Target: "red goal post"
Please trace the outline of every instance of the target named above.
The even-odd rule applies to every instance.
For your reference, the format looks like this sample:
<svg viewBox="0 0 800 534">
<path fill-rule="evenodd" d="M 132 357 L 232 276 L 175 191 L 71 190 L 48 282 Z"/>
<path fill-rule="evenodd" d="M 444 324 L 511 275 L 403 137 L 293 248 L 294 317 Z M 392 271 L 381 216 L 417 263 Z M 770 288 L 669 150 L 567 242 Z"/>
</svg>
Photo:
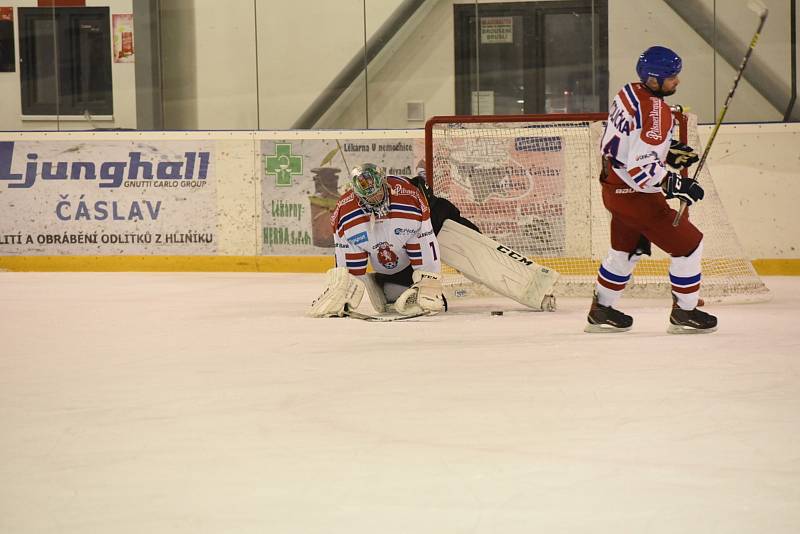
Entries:
<svg viewBox="0 0 800 534">
<path fill-rule="evenodd" d="M 609 215 L 602 203 L 599 180 L 600 164 L 600 143 L 607 113 L 582 114 L 450 116 L 436 116 L 427 121 L 425 131 L 425 163 L 428 181 L 436 195 L 449 199 L 488 236 L 561 273 L 556 294 L 591 296 L 598 265 L 609 248 Z M 745 256 L 725 213 L 707 166 L 698 177 L 706 191 L 706 199 L 692 207 L 692 219 L 705 235 L 702 296 L 708 301 L 755 301 L 768 299 L 768 291 Z M 653 256 L 641 260 L 625 293 L 641 296 L 669 296 L 669 286 L 667 280 L 669 257 L 654 247 Z M 677 138 L 701 152 L 696 116 L 675 111 L 674 115 Z"/>
</svg>

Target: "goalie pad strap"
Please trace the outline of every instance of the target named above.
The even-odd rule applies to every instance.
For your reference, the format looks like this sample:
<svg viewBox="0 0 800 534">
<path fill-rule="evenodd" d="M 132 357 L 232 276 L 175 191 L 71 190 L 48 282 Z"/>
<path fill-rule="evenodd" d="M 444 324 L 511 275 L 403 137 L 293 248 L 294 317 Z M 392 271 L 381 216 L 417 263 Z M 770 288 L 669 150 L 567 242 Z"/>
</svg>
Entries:
<svg viewBox="0 0 800 534">
<path fill-rule="evenodd" d="M 534 309 L 542 309 L 544 297 L 550 294 L 559 275 L 556 271 L 540 265 L 521 254 L 495 241 L 484 235 L 448 219 L 437 236 L 440 248 L 442 261 L 458 270 L 468 279 L 486 286 L 498 293 Z"/>
</svg>

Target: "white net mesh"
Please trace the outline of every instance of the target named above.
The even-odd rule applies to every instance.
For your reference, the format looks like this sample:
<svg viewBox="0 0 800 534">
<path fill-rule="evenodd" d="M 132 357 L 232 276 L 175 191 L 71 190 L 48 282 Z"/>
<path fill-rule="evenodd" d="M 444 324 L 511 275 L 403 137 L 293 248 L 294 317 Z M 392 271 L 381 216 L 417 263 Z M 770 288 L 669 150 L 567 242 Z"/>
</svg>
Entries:
<svg viewBox="0 0 800 534">
<path fill-rule="evenodd" d="M 608 252 L 610 217 L 602 202 L 599 182 L 600 164 L 598 147 L 603 128 L 603 122 L 587 120 L 560 120 L 556 114 L 551 121 L 508 121 L 493 116 L 490 122 L 434 122 L 426 140 L 432 147 L 430 168 L 434 193 L 449 199 L 488 236 L 562 273 L 554 293 L 561 296 L 591 296 L 599 264 Z M 706 192 L 704 200 L 691 207 L 691 219 L 705 235 L 701 296 L 708 301 L 755 301 L 768 299 L 768 291 L 745 255 L 726 216 L 707 166 L 698 177 Z M 653 255 L 640 260 L 625 294 L 637 296 L 669 296 L 668 256 L 653 246 Z M 449 296 L 466 296 L 491 293 L 471 284 L 451 269 L 444 279 Z M 695 116 L 689 115 L 686 141 L 698 151 L 702 151 L 697 133 Z"/>
</svg>

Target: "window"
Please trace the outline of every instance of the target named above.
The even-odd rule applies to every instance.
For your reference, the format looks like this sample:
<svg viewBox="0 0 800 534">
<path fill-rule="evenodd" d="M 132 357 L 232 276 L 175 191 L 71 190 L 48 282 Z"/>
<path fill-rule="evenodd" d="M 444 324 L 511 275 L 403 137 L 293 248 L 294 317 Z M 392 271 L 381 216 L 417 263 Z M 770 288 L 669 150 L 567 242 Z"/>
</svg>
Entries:
<svg viewBox="0 0 800 534">
<path fill-rule="evenodd" d="M 9 7 L 0 7 L 0 72 L 11 72 L 15 71 L 15 45 L 13 19 L 13 9 Z"/>
<path fill-rule="evenodd" d="M 553 1 L 492 3 L 454 5 L 456 74 L 456 114 L 463 115 L 559 113 L 566 112 L 573 113 L 603 111 L 607 109 L 608 81 L 607 2 L 600 0 Z"/>
<path fill-rule="evenodd" d="M 19 8 L 20 48 L 20 72 L 23 115 L 85 115 L 113 115 L 109 11 L 108 7 L 80 7 L 76 8 Z"/>
</svg>

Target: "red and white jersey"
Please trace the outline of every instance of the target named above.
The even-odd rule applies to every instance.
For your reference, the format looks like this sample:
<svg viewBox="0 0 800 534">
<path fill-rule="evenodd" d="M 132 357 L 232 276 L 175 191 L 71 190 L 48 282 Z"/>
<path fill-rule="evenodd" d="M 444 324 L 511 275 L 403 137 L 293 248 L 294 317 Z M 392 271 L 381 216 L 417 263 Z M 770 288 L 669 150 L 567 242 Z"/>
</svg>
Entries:
<svg viewBox="0 0 800 534">
<path fill-rule="evenodd" d="M 667 173 L 665 164 L 672 137 L 673 118 L 669 105 L 661 98 L 655 95 L 640 82 L 626 84 L 616 95 L 610 107 L 608 121 L 600 146 L 603 157 L 610 159 L 616 175 L 625 183 L 638 192 L 650 193 L 661 192 L 660 183 Z"/>
<path fill-rule="evenodd" d="M 440 272 L 441 267 L 437 240 L 431 224 L 429 206 L 417 188 L 403 177 L 387 176 L 390 194 L 389 212 L 384 216 L 378 217 L 364 210 L 351 190 L 342 195 L 331 218 L 333 228 L 336 266 L 347 266 L 349 273 L 356 276 L 366 275 L 368 260 L 375 272 L 390 274 L 400 272 L 410 264 L 413 268 L 431 272 Z"/>
</svg>

